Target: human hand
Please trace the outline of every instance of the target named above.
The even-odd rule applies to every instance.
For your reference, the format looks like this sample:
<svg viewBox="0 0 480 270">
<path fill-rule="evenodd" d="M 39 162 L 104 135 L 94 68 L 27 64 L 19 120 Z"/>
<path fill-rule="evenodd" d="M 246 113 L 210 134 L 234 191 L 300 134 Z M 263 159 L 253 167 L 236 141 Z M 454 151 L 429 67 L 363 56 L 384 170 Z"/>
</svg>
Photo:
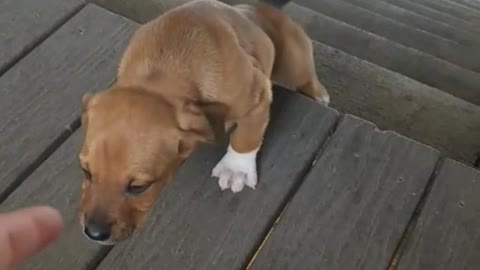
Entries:
<svg viewBox="0 0 480 270">
<path fill-rule="evenodd" d="M 9 270 L 17 264 L 21 262 L 43 249 L 51 242 L 57 238 L 63 226 L 60 214 L 53 208 L 41 206 L 33 207 L 0 214 L 0 270 Z"/>
</svg>

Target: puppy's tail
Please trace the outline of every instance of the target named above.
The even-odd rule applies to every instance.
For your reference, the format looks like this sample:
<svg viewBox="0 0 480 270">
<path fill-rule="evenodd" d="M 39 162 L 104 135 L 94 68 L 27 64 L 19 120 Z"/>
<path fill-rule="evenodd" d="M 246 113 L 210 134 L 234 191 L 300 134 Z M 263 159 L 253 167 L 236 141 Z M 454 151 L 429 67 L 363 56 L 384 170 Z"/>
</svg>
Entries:
<svg viewBox="0 0 480 270">
<path fill-rule="evenodd" d="M 277 8 L 280 9 L 282 8 L 290 2 L 292 1 L 290 0 L 260 0 L 260 2 L 264 2 L 262 3 L 268 4 Z"/>
</svg>

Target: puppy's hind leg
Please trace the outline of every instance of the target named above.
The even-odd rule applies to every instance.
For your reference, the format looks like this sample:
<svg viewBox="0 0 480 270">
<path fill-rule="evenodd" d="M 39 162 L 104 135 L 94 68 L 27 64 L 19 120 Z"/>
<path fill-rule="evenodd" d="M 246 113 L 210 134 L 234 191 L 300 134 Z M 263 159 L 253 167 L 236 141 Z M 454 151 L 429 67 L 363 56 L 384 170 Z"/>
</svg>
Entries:
<svg viewBox="0 0 480 270">
<path fill-rule="evenodd" d="M 276 41 L 276 50 L 277 48 L 275 63 L 272 76 L 272 79 L 280 84 L 298 91 L 298 92 L 314 99 L 320 103 L 327 105 L 330 103 L 330 97 L 328 92 L 318 78 L 316 74 L 312 45 L 311 41 L 302 28 L 289 19 L 279 33 L 279 37 Z"/>
<path fill-rule="evenodd" d="M 303 85 L 302 85 L 295 88 L 301 93 L 314 99 L 318 102 L 326 106 L 330 105 L 330 96 L 327 91 L 325 87 L 323 85 L 318 79 L 315 73 L 313 73 L 313 74 L 309 80 Z"/>
</svg>

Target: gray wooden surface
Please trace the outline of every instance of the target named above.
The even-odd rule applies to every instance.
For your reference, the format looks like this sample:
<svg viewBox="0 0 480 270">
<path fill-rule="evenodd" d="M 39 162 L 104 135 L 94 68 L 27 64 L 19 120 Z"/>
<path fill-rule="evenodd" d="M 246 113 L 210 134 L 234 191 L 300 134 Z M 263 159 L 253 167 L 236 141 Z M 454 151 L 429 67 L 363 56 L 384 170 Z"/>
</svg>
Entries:
<svg viewBox="0 0 480 270">
<path fill-rule="evenodd" d="M 83 5 L 83 0 L 1 0 L 0 5 L 0 75 L 7 66 L 33 47 L 65 20 L 67 19 L 77 10 Z"/>
<path fill-rule="evenodd" d="M 88 91 L 95 91 L 106 86 L 113 80 L 119 55 L 126 43 L 127 38 L 134 28 L 134 24 L 121 17 L 117 16 L 93 6 L 88 6 L 76 16 L 0 78 L 1 97 L 0 102 L 0 114 L 3 118 L 0 122 L 0 197 L 4 196 L 10 185 L 18 180 L 17 178 L 34 163 L 38 163 L 38 158 L 46 149 L 54 147 L 53 143 L 59 135 L 70 132 L 72 122 L 79 117 L 81 96 Z"/>
<path fill-rule="evenodd" d="M 429 18 L 413 12 L 393 5 L 385 2 L 368 0 L 345 0 L 365 9 L 372 11 L 385 17 L 390 18 L 405 24 L 440 36 L 467 46 L 478 46 L 480 40 L 478 36 L 458 27 L 456 28 L 446 24 L 433 20 Z"/>
<path fill-rule="evenodd" d="M 376 1 L 382 1 L 387 2 L 391 4 L 416 13 L 432 19 L 452 26 L 458 28 L 463 29 L 478 35 L 480 31 L 478 28 L 466 21 L 456 17 L 449 14 L 443 13 L 431 8 L 424 6 L 419 3 L 414 1 L 404 0 L 373 0 Z"/>
<path fill-rule="evenodd" d="M 325 150 L 318 159 L 315 165 L 290 203 L 252 265 L 252 270 L 285 269 L 317 270 L 322 269 L 386 269 L 391 256 L 397 245 L 425 186 L 433 171 L 439 154 L 434 150 L 392 133 L 379 131 L 372 124 L 346 115 Z"/>
<path fill-rule="evenodd" d="M 390 40 L 421 51 L 462 67 L 476 72 L 480 72 L 480 54 L 477 49 L 472 48 L 457 44 L 448 40 L 404 24 L 365 9 L 363 9 L 342 0 L 297 0 L 296 3 L 356 27 L 386 38 Z"/>
<path fill-rule="evenodd" d="M 79 212 L 80 194 L 82 175 L 79 169 L 77 155 L 81 140 L 81 133 L 77 132 L 69 139 L 24 182 L 0 207 L 0 212 L 36 205 L 51 205 L 60 211 L 64 220 L 64 229 L 56 242 L 16 269 L 35 270 L 68 270 L 84 269 L 97 254 L 101 247 L 89 241 L 83 236 L 79 222 Z"/>
<path fill-rule="evenodd" d="M 471 9 L 478 11 L 476 12 L 480 12 L 480 2 L 473 0 L 457 0 L 456 3 L 462 5 L 466 7 L 473 8 Z M 451 1 L 446 1 L 449 2 L 453 2 Z"/>
<path fill-rule="evenodd" d="M 417 220 L 405 235 L 405 229 L 438 160 L 437 151 L 391 132 L 382 132 L 369 123 L 350 115 L 339 117 L 338 112 L 323 107 L 304 97 L 276 88 L 271 121 L 259 159 L 260 182 L 255 191 L 248 189 L 239 194 L 220 191 L 216 180 L 210 176 L 211 170 L 225 152 L 226 143 L 202 147 L 183 165 L 173 182 L 165 188 L 150 215 L 146 227 L 132 238 L 115 246 L 104 259 L 107 249 L 89 241 L 82 235 L 78 220 L 81 178 L 77 157 L 82 135 L 73 124 L 79 117 L 80 99 L 84 92 L 100 90 L 113 80 L 119 55 L 137 24 L 92 5 L 86 7 L 10 69 L 0 79 L 0 202 L 10 191 L 10 187 L 17 187 L 0 206 L 0 212 L 38 204 L 52 205 L 61 211 L 66 226 L 58 241 L 17 268 L 32 270 L 57 269 L 80 270 L 97 268 L 103 270 L 117 269 L 228 270 L 244 269 L 253 257 L 252 270 L 311 269 L 386 269 L 402 237 L 405 241 L 398 252 L 398 270 L 423 270 L 480 269 L 480 172 L 450 160 L 443 163 Z M 347 106 L 359 112 L 376 104 L 369 99 L 371 91 L 392 92 L 381 97 L 397 100 L 390 110 L 399 110 L 409 100 L 398 101 L 402 94 L 421 101 L 427 98 L 430 88 L 321 44 L 314 42 L 317 70 L 334 97 L 356 90 L 357 100 Z M 65 19 L 82 4 L 74 0 L 33 2 L 25 0 L 5 0 L 0 2 L 0 23 L 18 25 L 15 31 L 4 28 L 0 31 L 0 64 L 11 62 Z M 412 128 L 427 122 L 434 107 L 423 107 L 414 113 Z M 435 96 L 437 106 L 448 106 L 450 114 L 458 107 Z M 448 115 L 443 115 L 444 125 L 456 130 Z M 457 121 L 466 130 L 476 128 L 463 123 L 462 118 Z M 465 115 L 476 115 L 474 111 L 464 110 Z M 410 116 L 397 114 L 398 120 Z M 18 48 L 5 52 L 13 44 Z"/>
<path fill-rule="evenodd" d="M 475 26 L 475 24 L 480 23 L 480 13 L 474 9 L 460 5 L 454 2 L 447 2 L 440 0 L 415 0 L 415 2 L 419 3 L 424 6 L 438 11 L 445 14 L 456 17 L 457 18 Z"/>
<path fill-rule="evenodd" d="M 8 117 L 0 137 L 1 180 L 0 187 L 4 187 L 13 177 L 20 170 L 59 133 L 77 117 L 80 109 L 81 95 L 87 91 L 95 91 L 106 86 L 113 80 L 119 56 L 136 25 L 119 16 L 93 5 L 88 5 L 43 44 L 0 79 L 0 87 L 7 91 L 7 98 L 0 101 L 0 114 Z M 65 143 L 10 195 L 0 208 L 6 210 L 34 204 L 48 204 L 60 209 L 63 215 L 66 227 L 59 241 L 20 269 L 70 269 L 83 269 L 99 251 L 99 247 L 88 242 L 82 234 L 78 224 L 78 214 L 80 178 L 77 155 L 80 136 L 78 131 Z"/>
<path fill-rule="evenodd" d="M 407 47 L 379 36 L 354 27 L 304 7 L 291 3 L 285 7 L 285 12 L 294 20 L 302 26 L 312 39 L 313 39 L 380 66 L 395 72 L 399 73 L 468 101 L 473 104 L 480 105 L 480 94 L 478 90 L 478 85 L 480 85 L 480 74 L 463 68 L 446 61 L 412 48 Z M 355 43 L 355 47 L 350 45 Z M 324 27 L 317 27 L 320 25 Z"/>
<path fill-rule="evenodd" d="M 161 195 L 160 200 L 152 212 L 148 223 L 143 232 L 130 241 L 117 245 L 98 268 L 102 270 L 119 269 L 155 269 L 188 270 L 209 269 L 228 270 L 243 269 L 249 256 L 263 237 L 288 194 L 301 178 L 305 169 L 311 166 L 312 160 L 337 118 L 337 113 L 302 97 L 297 96 L 282 90 L 277 90 L 275 94 L 272 118 L 259 159 L 259 183 L 255 191 L 247 189 L 236 195 L 230 192 L 221 192 L 216 180 L 210 177 L 212 168 L 225 152 L 225 145 L 220 145 L 199 151 L 187 161 L 177 177 Z"/>
<path fill-rule="evenodd" d="M 375 123 L 382 129 L 394 131 L 433 147 L 448 156 L 468 163 L 473 164 L 480 148 L 480 117 L 480 107 L 423 84 L 419 82 L 350 55 L 320 43 L 314 42 L 314 54 L 317 72 L 319 77 L 331 94 L 332 102 L 331 106 L 341 111 L 355 115 Z"/>
<path fill-rule="evenodd" d="M 451 160 L 446 160 L 435 180 L 433 187 L 428 197 L 428 201 L 422 211 L 414 231 L 409 237 L 408 244 L 398 266 L 398 270 L 422 270 L 426 269 L 445 270 L 480 270 L 480 171 L 470 168 Z"/>
</svg>

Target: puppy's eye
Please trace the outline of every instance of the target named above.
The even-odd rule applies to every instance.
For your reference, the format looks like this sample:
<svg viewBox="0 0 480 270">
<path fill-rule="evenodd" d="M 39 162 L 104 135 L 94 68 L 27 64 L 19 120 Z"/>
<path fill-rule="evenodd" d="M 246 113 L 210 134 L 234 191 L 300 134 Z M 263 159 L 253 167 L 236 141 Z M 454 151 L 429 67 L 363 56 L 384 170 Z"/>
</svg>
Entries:
<svg viewBox="0 0 480 270">
<path fill-rule="evenodd" d="M 89 181 L 93 180 L 92 179 L 92 175 L 91 172 L 86 169 L 82 168 L 82 170 L 86 179 Z"/>
<path fill-rule="evenodd" d="M 152 184 L 153 183 L 148 183 L 146 184 L 141 185 L 135 184 L 129 184 L 127 187 L 126 192 L 130 195 L 138 195 L 146 191 Z"/>
</svg>

